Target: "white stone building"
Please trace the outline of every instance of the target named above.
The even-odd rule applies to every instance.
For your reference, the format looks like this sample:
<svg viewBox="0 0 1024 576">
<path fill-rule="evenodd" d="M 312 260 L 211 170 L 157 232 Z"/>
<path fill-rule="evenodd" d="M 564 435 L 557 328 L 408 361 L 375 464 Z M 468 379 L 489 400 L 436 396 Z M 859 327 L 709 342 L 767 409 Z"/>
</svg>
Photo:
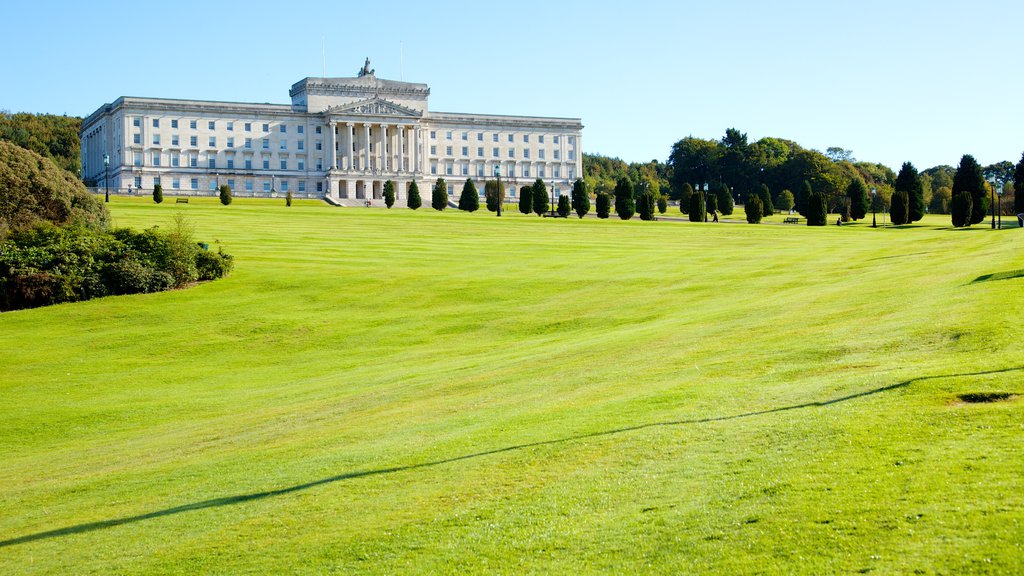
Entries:
<svg viewBox="0 0 1024 576">
<path fill-rule="evenodd" d="M 221 184 L 229 184 L 235 196 L 270 197 L 292 192 L 295 197 L 320 198 L 346 205 L 380 204 L 385 180 L 395 182 L 399 206 L 404 206 L 409 185 L 416 180 L 425 205 L 429 205 L 431 188 L 438 177 L 446 179 L 450 196 L 458 196 L 466 179 L 473 178 L 482 195 L 484 179 L 492 179 L 498 169 L 510 200 L 515 199 L 521 186 L 542 178 L 555 193 L 568 193 L 575 179 L 582 176 L 582 125 L 579 119 L 449 113 L 428 111 L 429 87 L 423 84 L 378 79 L 367 63 L 355 78 L 306 78 L 290 87 L 291 105 L 123 97 L 104 105 L 84 120 L 81 132 L 82 179 L 103 189 L 109 179 L 110 190 L 118 193 L 149 192 L 159 182 L 167 195 L 214 195 Z M 110 158 L 109 167 L 104 165 L 104 154 Z"/>
</svg>

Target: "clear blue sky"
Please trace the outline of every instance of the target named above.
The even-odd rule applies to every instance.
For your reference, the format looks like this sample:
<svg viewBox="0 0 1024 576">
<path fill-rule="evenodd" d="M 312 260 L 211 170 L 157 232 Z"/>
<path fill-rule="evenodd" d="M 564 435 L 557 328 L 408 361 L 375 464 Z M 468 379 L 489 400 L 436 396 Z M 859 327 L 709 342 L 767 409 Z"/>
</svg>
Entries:
<svg viewBox="0 0 1024 576">
<path fill-rule="evenodd" d="M 1017 28 L 1024 20 L 1024 2 L 1006 0 L 813 2 L 809 1 L 657 1 L 381 2 L 181 2 L 16 2 L 5 5 L 0 50 L 4 55 L 0 109 L 84 115 L 122 95 L 287 103 L 289 86 L 303 77 L 322 75 L 321 39 L 325 39 L 328 76 L 352 76 L 368 56 L 379 77 L 400 79 L 400 42 L 404 47 L 404 79 L 431 85 L 431 110 L 582 117 L 585 150 L 637 161 L 667 158 L 672 143 L 687 135 L 720 139 L 726 128 L 736 127 L 751 137 L 780 136 L 819 150 L 835 145 L 853 150 L 856 159 L 882 162 L 896 169 L 907 159 L 921 169 L 940 164 L 956 164 L 963 153 L 972 153 L 983 165 L 1002 160 L 1018 161 L 1024 149 L 1024 79 Z"/>
</svg>

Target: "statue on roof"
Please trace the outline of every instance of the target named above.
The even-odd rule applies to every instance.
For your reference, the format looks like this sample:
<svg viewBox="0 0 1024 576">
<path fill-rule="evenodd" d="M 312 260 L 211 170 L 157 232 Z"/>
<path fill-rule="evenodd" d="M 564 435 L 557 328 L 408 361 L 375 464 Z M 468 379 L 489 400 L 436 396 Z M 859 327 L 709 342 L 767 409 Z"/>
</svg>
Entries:
<svg viewBox="0 0 1024 576">
<path fill-rule="evenodd" d="M 362 77 L 368 75 L 374 75 L 375 70 L 370 68 L 370 60 L 367 56 L 364 65 L 358 72 L 357 77 Z"/>
</svg>

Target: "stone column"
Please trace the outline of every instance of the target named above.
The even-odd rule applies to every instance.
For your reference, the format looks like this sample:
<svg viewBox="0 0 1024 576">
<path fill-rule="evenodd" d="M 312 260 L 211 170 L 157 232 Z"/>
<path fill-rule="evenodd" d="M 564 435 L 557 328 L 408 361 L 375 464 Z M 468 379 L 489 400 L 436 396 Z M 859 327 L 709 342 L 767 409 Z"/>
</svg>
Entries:
<svg viewBox="0 0 1024 576">
<path fill-rule="evenodd" d="M 413 127 L 413 143 L 412 147 L 413 155 L 413 163 L 412 170 L 414 174 L 418 173 L 420 170 L 420 149 L 419 151 L 420 141 L 419 137 L 420 133 L 420 128 Z"/>
<path fill-rule="evenodd" d="M 369 170 L 370 152 L 370 126 L 368 123 L 364 123 L 364 160 L 362 166 L 364 172 Z"/>
<path fill-rule="evenodd" d="M 348 136 L 346 143 L 346 154 L 348 161 L 347 170 L 354 170 L 353 161 L 354 139 L 354 124 L 350 122 L 346 122 L 346 131 Z"/>
<path fill-rule="evenodd" d="M 332 121 L 328 123 L 328 135 L 329 157 L 329 170 L 333 170 L 337 168 L 337 158 L 336 143 L 337 139 L 335 131 L 336 129 L 336 123 Z"/>
<path fill-rule="evenodd" d="M 405 128 L 401 123 L 398 127 L 398 164 L 397 168 L 398 172 L 403 172 L 405 169 L 404 135 Z"/>
<path fill-rule="evenodd" d="M 382 174 L 387 168 L 388 163 L 387 142 L 387 125 L 381 122 L 380 126 L 378 158 L 379 156 L 378 167 L 379 170 Z"/>
</svg>

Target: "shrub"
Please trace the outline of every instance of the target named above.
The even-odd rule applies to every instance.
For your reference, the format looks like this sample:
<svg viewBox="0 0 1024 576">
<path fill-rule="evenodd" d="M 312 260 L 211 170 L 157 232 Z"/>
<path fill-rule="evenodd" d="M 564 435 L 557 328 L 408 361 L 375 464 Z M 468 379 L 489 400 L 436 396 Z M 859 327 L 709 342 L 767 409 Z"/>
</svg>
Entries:
<svg viewBox="0 0 1024 576">
<path fill-rule="evenodd" d="M 953 227 L 967 227 L 971 225 L 971 216 L 973 208 L 973 200 L 971 194 L 965 190 L 953 196 L 951 202 L 951 216 Z"/>
<path fill-rule="evenodd" d="M 537 215 L 541 215 L 549 210 L 549 202 L 546 187 L 543 181 L 539 177 L 534 183 L 532 187 L 532 206 L 533 210 Z"/>
<path fill-rule="evenodd" d="M 774 214 L 774 208 L 770 191 L 767 185 L 761 184 L 758 189 L 756 195 L 761 202 L 761 211 L 763 216 L 770 216 Z"/>
<path fill-rule="evenodd" d="M 690 199 L 689 218 L 691 222 L 704 222 L 706 219 L 706 208 L 703 191 L 699 190 L 691 195 Z"/>
<path fill-rule="evenodd" d="M 705 208 L 705 213 L 708 214 L 718 211 L 718 196 L 717 192 L 709 190 L 708 192 L 704 194 Z"/>
<path fill-rule="evenodd" d="M 849 207 L 850 217 L 854 220 L 859 220 L 864 218 L 870 208 L 867 186 L 860 177 L 854 177 L 847 189 L 846 194 L 850 202 Z"/>
<path fill-rule="evenodd" d="M 422 201 L 417 183 L 414 180 L 409 187 L 407 202 L 407 207 L 413 210 L 417 209 L 422 206 Z"/>
<path fill-rule="evenodd" d="M 153 190 L 153 201 L 158 204 L 163 203 L 163 199 L 162 184 L 155 184 Z"/>
<path fill-rule="evenodd" d="M 396 200 L 395 183 L 390 179 L 384 182 L 383 193 L 385 204 L 388 209 L 392 208 Z"/>
<path fill-rule="evenodd" d="M 806 218 L 808 210 L 808 204 L 813 191 L 809 182 L 808 181 L 804 181 L 794 200 L 794 206 L 797 212 Z"/>
<path fill-rule="evenodd" d="M 533 202 L 533 190 L 531 186 L 523 186 L 519 190 L 520 194 L 518 206 L 520 212 L 527 215 L 532 213 Z"/>
<path fill-rule="evenodd" d="M 657 200 L 657 204 L 658 210 L 660 214 L 665 214 L 667 211 L 669 199 L 666 194 L 660 194 Z"/>
<path fill-rule="evenodd" d="M 583 218 L 590 210 L 590 205 L 589 192 L 585 182 L 582 178 L 578 178 L 574 183 L 571 195 L 571 202 L 572 208 L 577 214 L 579 218 Z"/>
<path fill-rule="evenodd" d="M 761 222 L 763 214 L 762 213 L 762 208 L 763 204 L 759 196 L 760 195 L 750 194 L 744 207 L 747 222 L 753 224 L 757 224 Z"/>
<path fill-rule="evenodd" d="M 571 210 L 570 201 L 570 197 L 561 193 L 558 198 L 557 211 L 558 215 L 563 218 L 567 218 Z"/>
<path fill-rule="evenodd" d="M 644 192 L 640 196 L 640 200 L 637 207 L 640 218 L 645 221 L 650 221 L 654 219 L 654 214 L 656 209 L 657 201 L 653 192 L 649 190 Z"/>
<path fill-rule="evenodd" d="M 467 179 L 462 189 L 458 204 L 458 209 L 462 211 L 474 212 L 479 209 L 479 193 L 472 179 Z"/>
<path fill-rule="evenodd" d="M 823 194 L 815 192 L 810 192 L 807 202 L 806 215 L 808 226 L 825 226 L 827 222 L 827 211 L 826 202 Z"/>
<path fill-rule="evenodd" d="M 596 202 L 595 209 L 597 217 L 601 219 L 607 219 L 610 214 L 611 201 L 609 195 L 604 192 L 599 192 L 596 197 Z"/>
<path fill-rule="evenodd" d="M 717 206 L 720 213 L 725 216 L 732 215 L 734 211 L 734 201 L 729 186 L 723 183 L 719 187 L 717 191 Z"/>
<path fill-rule="evenodd" d="M 497 180 L 489 180 L 485 182 L 485 200 L 487 209 L 492 212 L 499 212 L 505 201 L 505 195 L 504 184 Z"/>
<path fill-rule="evenodd" d="M 895 225 L 901 225 L 909 223 L 909 196 L 907 192 L 903 190 L 896 190 L 893 194 L 891 198 L 890 214 L 891 222 Z"/>
<path fill-rule="evenodd" d="M 629 220 L 636 213 L 636 209 L 633 184 L 627 177 L 622 177 L 618 179 L 615 188 L 615 210 L 617 215 L 623 220 Z"/>
<path fill-rule="evenodd" d="M 448 204 L 447 185 L 443 178 L 438 177 L 432 189 L 432 201 L 431 205 L 433 209 L 440 211 L 444 211 Z"/>
<path fill-rule="evenodd" d="M 293 202 L 293 193 L 289 190 L 286 194 L 285 198 L 287 207 L 291 207 Z"/>
<path fill-rule="evenodd" d="M 684 183 L 682 186 L 680 196 L 680 201 L 679 205 L 681 214 L 687 214 L 689 210 L 691 200 L 690 199 L 694 192 L 692 186 L 688 183 Z"/>
<path fill-rule="evenodd" d="M 231 271 L 233 267 L 233 257 L 219 249 L 216 253 L 208 250 L 201 250 L 196 253 L 196 267 L 199 281 L 207 281 L 221 278 Z"/>
<path fill-rule="evenodd" d="M 794 207 L 794 198 L 792 192 L 785 188 L 779 195 L 775 206 L 780 211 L 791 212 Z"/>
<path fill-rule="evenodd" d="M 226 206 L 231 204 L 232 200 L 232 192 L 230 187 L 226 184 L 220 186 L 219 191 L 219 196 L 221 204 Z"/>
</svg>

